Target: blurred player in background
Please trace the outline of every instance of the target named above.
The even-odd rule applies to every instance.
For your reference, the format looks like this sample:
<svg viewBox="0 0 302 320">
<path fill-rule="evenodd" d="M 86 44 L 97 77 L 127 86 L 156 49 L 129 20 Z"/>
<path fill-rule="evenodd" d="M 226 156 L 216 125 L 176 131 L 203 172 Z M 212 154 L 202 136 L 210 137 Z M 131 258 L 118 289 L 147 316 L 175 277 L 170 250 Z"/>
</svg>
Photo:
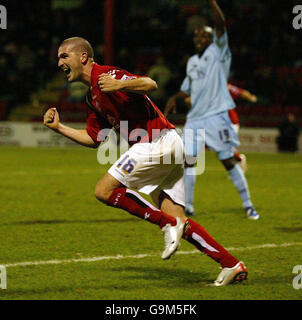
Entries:
<svg viewBox="0 0 302 320">
<path fill-rule="evenodd" d="M 194 130 L 194 139 L 193 143 L 185 141 L 185 147 L 186 157 L 196 158 L 201 151 L 203 143 L 196 143 L 204 139 L 198 135 L 198 129 L 205 129 L 206 133 L 205 138 L 205 144 L 211 149 L 216 151 L 220 160 L 228 172 L 230 177 L 240 196 L 247 218 L 257 220 L 259 216 L 252 203 L 248 186 L 244 173 L 234 157 L 234 148 L 240 144 L 237 134 L 233 127 L 227 111 L 236 107 L 230 95 L 227 85 L 227 80 L 229 75 L 231 62 L 231 53 L 229 48 L 224 15 L 215 0 L 209 0 L 213 13 L 215 26 L 215 30 L 208 26 L 195 29 L 193 39 L 197 53 L 188 60 L 187 67 L 187 74 L 181 86 L 181 90 L 169 99 L 165 111 L 166 114 L 176 106 L 176 99 L 181 98 L 185 99 L 190 97 L 192 106 L 187 116 L 187 120 L 185 126 L 185 130 L 189 129 Z M 186 215 L 194 215 L 193 198 L 196 178 L 194 165 L 186 163 L 185 176 Z"/>
<path fill-rule="evenodd" d="M 229 83 L 227 85 L 232 98 L 236 100 L 240 98 L 247 100 L 250 102 L 255 103 L 258 101 L 258 97 L 247 90 L 238 87 Z M 229 116 L 232 123 L 232 125 L 237 134 L 239 134 L 240 124 L 238 113 L 237 114 L 236 108 L 233 108 L 228 111 Z M 234 157 L 239 163 L 244 173 L 247 171 L 247 163 L 246 156 L 243 154 L 239 154 L 237 150 L 234 147 Z M 190 109 L 191 107 L 191 99 L 192 98 L 188 97 L 185 99 L 185 103 Z M 176 113 L 176 106 L 171 110 L 175 113 Z"/>
<path fill-rule="evenodd" d="M 160 226 L 165 235 L 165 249 L 162 255 L 162 259 L 168 259 L 177 251 L 181 236 L 217 262 L 221 264 L 222 270 L 213 285 L 220 286 L 233 282 L 245 280 L 247 276 L 247 270 L 243 262 L 239 261 L 214 240 L 204 228 L 194 221 L 186 217 L 184 211 L 185 202 L 184 195 L 184 178 L 183 163 L 173 162 L 168 165 L 163 163 L 163 158 L 168 155 L 175 158 L 175 153 L 180 152 L 183 156 L 183 142 L 171 123 L 164 116 L 146 94 L 157 88 L 157 84 L 150 78 L 138 76 L 112 66 L 100 65 L 94 62 L 93 50 L 89 42 L 82 38 L 75 37 L 67 39 L 60 45 L 58 52 L 58 66 L 65 72 L 69 82 L 80 81 L 89 87 L 87 102 L 88 109 L 87 128 L 83 130 L 74 129 L 61 123 L 56 108 L 51 108 L 44 114 L 44 124 L 51 129 L 86 147 L 96 148 L 107 136 L 105 129 L 115 128 L 129 143 L 131 147 L 116 161 L 105 175 L 97 184 L 95 190 L 95 195 L 98 200 L 109 206 L 122 209 L 138 217 Z M 132 189 L 150 195 L 158 207 L 155 207 Z M 121 121 L 127 121 L 129 130 L 123 131 Z"/>
</svg>

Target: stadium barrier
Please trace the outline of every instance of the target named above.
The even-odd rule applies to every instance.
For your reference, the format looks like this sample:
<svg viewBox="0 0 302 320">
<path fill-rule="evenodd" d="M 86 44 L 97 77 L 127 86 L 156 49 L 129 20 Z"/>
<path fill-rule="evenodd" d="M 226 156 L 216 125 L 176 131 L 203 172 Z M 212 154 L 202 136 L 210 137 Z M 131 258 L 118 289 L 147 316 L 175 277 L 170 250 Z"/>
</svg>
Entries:
<svg viewBox="0 0 302 320">
<path fill-rule="evenodd" d="M 26 147 L 67 147 L 71 146 L 76 148 L 78 145 L 72 141 L 60 135 L 49 129 L 42 124 L 35 122 L 36 123 L 16 122 L 0 122 L 0 145 L 6 145 Z M 83 124 L 74 123 L 71 125 L 75 128 L 83 128 Z"/>
<path fill-rule="evenodd" d="M 11 122 L 0 122 L 0 145 L 10 145 L 26 147 L 80 147 L 79 145 L 47 128 L 43 124 L 37 123 Z M 238 149 L 242 152 L 263 152 L 274 153 L 278 152 L 276 140 L 279 133 L 277 128 L 255 128 L 241 127 L 239 135 L 241 144 Z M 69 126 L 80 129 L 86 128 L 84 123 L 73 123 Z M 302 153 L 302 135 L 300 135 L 299 144 L 299 152 Z M 176 127 L 182 130 L 184 126 L 178 126 Z"/>
</svg>

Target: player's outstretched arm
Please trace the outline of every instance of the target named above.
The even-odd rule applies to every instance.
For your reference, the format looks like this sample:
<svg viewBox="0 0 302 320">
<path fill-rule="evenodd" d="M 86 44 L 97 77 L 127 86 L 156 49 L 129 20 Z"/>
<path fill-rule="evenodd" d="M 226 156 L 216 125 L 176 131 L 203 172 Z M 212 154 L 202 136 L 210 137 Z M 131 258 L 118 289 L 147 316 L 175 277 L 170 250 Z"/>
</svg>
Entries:
<svg viewBox="0 0 302 320">
<path fill-rule="evenodd" d="M 125 80 L 116 79 L 110 75 L 106 73 L 99 75 L 98 84 L 101 91 L 107 93 L 119 91 L 123 91 L 135 93 L 140 94 L 147 94 L 157 89 L 157 85 L 155 81 L 148 77 L 141 77 L 133 79 Z"/>
<path fill-rule="evenodd" d="M 72 140 L 82 145 L 87 147 L 94 148 L 98 147 L 98 146 L 88 134 L 86 130 L 80 130 L 69 127 L 60 123 L 59 115 L 56 109 L 57 108 L 50 108 L 45 114 L 43 119 L 44 125 L 58 133 L 59 133 Z"/>
<path fill-rule="evenodd" d="M 242 98 L 247 100 L 253 103 L 256 103 L 258 101 L 258 97 L 255 95 L 251 93 L 247 90 L 242 90 L 241 95 Z"/>
<path fill-rule="evenodd" d="M 189 110 L 191 107 L 191 97 L 187 97 L 184 101 L 185 101 L 185 103 Z"/>
<path fill-rule="evenodd" d="M 223 13 L 215 0 L 209 0 L 210 4 L 212 8 L 214 21 L 216 32 L 218 38 L 222 36 L 226 29 L 225 18 Z"/>
<path fill-rule="evenodd" d="M 179 92 L 170 97 L 168 101 L 167 102 L 166 106 L 164 110 L 164 115 L 167 116 L 172 111 L 175 115 L 177 106 L 176 100 L 179 99 L 185 99 L 191 96 L 182 91 L 179 91 Z"/>
</svg>

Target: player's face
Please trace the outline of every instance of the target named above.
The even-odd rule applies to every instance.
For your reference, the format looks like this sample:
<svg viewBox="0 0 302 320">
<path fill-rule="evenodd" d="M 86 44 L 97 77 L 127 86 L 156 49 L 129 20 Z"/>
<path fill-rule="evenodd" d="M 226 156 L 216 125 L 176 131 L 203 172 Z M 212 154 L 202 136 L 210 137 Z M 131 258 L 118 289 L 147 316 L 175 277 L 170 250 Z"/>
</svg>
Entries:
<svg viewBox="0 0 302 320">
<path fill-rule="evenodd" d="M 212 40 L 212 35 L 210 32 L 206 31 L 207 30 L 203 28 L 201 29 L 195 29 L 193 39 L 197 53 L 201 53 L 212 43 L 213 39 Z"/>
<path fill-rule="evenodd" d="M 81 58 L 80 54 L 75 51 L 69 46 L 64 46 L 64 45 L 59 48 L 58 53 L 58 65 L 65 73 L 69 82 L 74 82 L 79 80 L 82 72 L 82 66 L 80 58 Z"/>
</svg>

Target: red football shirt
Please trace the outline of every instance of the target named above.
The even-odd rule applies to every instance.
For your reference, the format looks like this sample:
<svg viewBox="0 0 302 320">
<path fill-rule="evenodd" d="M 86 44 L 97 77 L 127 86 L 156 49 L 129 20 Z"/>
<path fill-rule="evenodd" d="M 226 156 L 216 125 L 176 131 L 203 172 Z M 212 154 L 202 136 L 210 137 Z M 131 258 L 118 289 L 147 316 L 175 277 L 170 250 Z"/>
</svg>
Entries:
<svg viewBox="0 0 302 320">
<path fill-rule="evenodd" d="M 240 96 L 243 90 L 243 89 L 240 88 L 233 85 L 229 83 L 227 85 L 230 93 L 233 99 L 238 99 Z M 233 124 L 239 124 L 239 118 L 237 113 L 235 109 L 228 110 L 229 116 Z"/>
<path fill-rule="evenodd" d="M 240 88 L 229 83 L 227 85 L 230 93 L 233 99 L 238 99 L 240 96 L 243 90 L 243 89 Z"/>
<path fill-rule="evenodd" d="M 169 122 L 163 114 L 149 98 L 148 96 L 139 94 L 120 91 L 109 93 L 104 93 L 99 89 L 98 82 L 99 74 L 107 73 L 120 80 L 126 80 L 141 77 L 116 67 L 94 64 L 91 75 L 91 87 L 87 96 L 88 107 L 87 126 L 87 132 L 95 142 L 100 142 L 104 140 L 105 136 L 101 129 L 109 129 L 113 127 L 132 145 L 138 142 L 148 142 L 160 135 L 160 131 L 164 129 L 172 129 L 176 127 Z"/>
</svg>

